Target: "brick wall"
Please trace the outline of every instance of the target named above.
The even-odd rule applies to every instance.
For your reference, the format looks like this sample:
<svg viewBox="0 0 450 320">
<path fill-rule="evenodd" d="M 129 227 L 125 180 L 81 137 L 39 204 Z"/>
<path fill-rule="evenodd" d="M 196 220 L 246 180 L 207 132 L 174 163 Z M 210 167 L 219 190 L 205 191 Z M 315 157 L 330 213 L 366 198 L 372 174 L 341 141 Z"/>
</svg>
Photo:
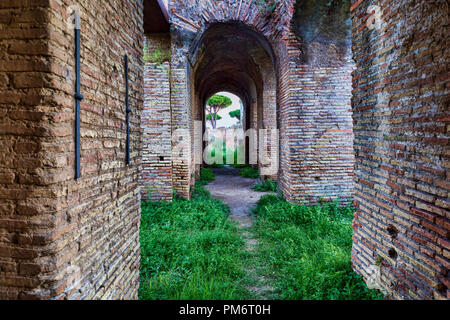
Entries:
<svg viewBox="0 0 450 320">
<path fill-rule="evenodd" d="M 292 200 L 302 202 L 315 202 L 321 198 L 329 200 L 339 199 L 345 204 L 353 194 L 354 189 L 353 178 L 354 161 L 351 107 L 351 74 L 353 66 L 351 58 L 351 35 L 349 5 L 348 1 L 308 1 L 304 0 L 296 2 L 288 44 L 289 59 L 290 63 L 287 73 L 289 77 L 290 95 L 285 107 L 286 127 L 286 134 L 289 138 L 290 160 L 290 191 Z"/>
<path fill-rule="evenodd" d="M 140 156 L 140 111 L 142 107 L 143 75 L 141 58 L 143 46 L 142 1 L 60 1 L 50 0 L 22 1 L 0 2 L 0 60 L 1 116 L 0 195 L 2 200 L 0 208 L 1 227 L 0 248 L 0 298 L 109 299 L 136 298 L 138 289 L 140 194 L 138 174 Z M 81 179 L 74 180 L 74 30 L 69 21 L 68 7 L 75 4 L 79 7 L 82 21 L 81 90 L 85 98 L 81 105 Z M 131 117 L 131 165 L 125 165 L 125 104 L 124 53 L 130 55 L 130 104 L 133 110 Z"/>
<path fill-rule="evenodd" d="M 188 197 L 194 171 L 190 136 L 193 120 L 192 101 L 201 100 L 194 89 L 195 73 L 188 58 L 193 44 L 213 23 L 240 23 L 261 36 L 274 54 L 273 64 L 276 76 L 277 123 L 280 130 L 280 190 L 288 200 L 316 202 L 318 198 L 345 199 L 353 193 L 352 124 L 350 118 L 350 73 L 353 67 L 348 47 L 348 1 L 281 1 L 271 13 L 253 1 L 203 1 L 192 7 L 185 1 L 171 0 L 172 22 L 170 76 L 164 69 L 170 66 L 148 63 L 144 68 L 141 58 L 143 50 L 143 8 L 141 0 L 74 1 L 68 0 L 7 0 L 0 3 L 0 254 L 0 298 L 15 299 L 135 299 L 138 287 L 140 196 L 140 168 L 145 179 L 153 180 L 155 198 L 171 199 L 172 186 L 181 195 Z M 355 175 L 357 211 L 354 224 L 353 266 L 367 281 L 379 274 L 381 287 L 389 297 L 400 299 L 450 298 L 448 288 L 449 245 L 448 78 L 448 48 L 446 41 L 448 22 L 448 5 L 445 1 L 379 0 L 353 0 L 351 10 L 353 25 L 353 57 L 357 68 L 353 75 L 353 123 L 355 130 L 356 171 Z M 74 38 L 68 7 L 77 4 L 82 20 L 82 59 L 81 152 L 82 178 L 74 181 Z M 124 54 L 130 55 L 131 164 L 125 165 L 125 95 Z M 266 91 L 263 101 L 253 101 L 255 115 L 253 122 L 270 126 L 276 116 L 267 100 L 275 98 L 274 92 Z M 184 129 L 179 133 L 185 153 L 180 158 L 169 135 L 177 129 Z M 165 36 L 149 39 L 168 46 L 169 39 Z M 275 84 L 263 76 L 264 88 L 275 89 Z M 144 80 L 147 98 L 144 105 Z"/>
<path fill-rule="evenodd" d="M 449 87 L 448 4 L 444 1 L 360 1 L 352 1 L 353 39 L 353 53 L 357 68 L 353 75 L 353 102 L 356 160 L 356 202 L 359 208 L 354 220 L 354 231 L 353 262 L 355 270 L 368 279 L 375 274 L 380 274 L 382 288 L 389 297 L 397 299 L 450 299 L 448 271 L 450 263 L 449 238 L 449 154 L 448 150 L 449 134 L 448 91 Z"/>
<path fill-rule="evenodd" d="M 148 49 L 150 54 L 150 61 L 146 62 L 144 73 L 144 81 L 145 85 L 144 94 L 145 99 L 141 122 L 141 126 L 144 131 L 143 140 L 143 152 L 141 176 L 142 176 L 142 194 L 144 198 L 151 196 L 151 200 L 164 200 L 171 201 L 173 193 L 172 188 L 172 138 L 170 98 L 170 66 L 169 62 L 153 61 L 151 54 L 157 50 L 161 51 L 170 49 L 170 34 L 153 34 L 147 36 Z"/>
<path fill-rule="evenodd" d="M 193 117 L 203 114 L 198 110 L 202 107 L 204 95 L 212 94 L 214 90 L 229 90 L 241 96 L 245 96 L 249 98 L 248 104 L 253 110 L 249 113 L 250 119 L 253 128 L 261 127 L 272 128 L 276 127 L 276 82 L 274 74 L 274 66 L 275 60 L 267 62 L 267 51 L 254 47 L 248 52 L 248 56 L 254 58 L 253 63 L 259 63 L 261 74 L 265 81 L 261 83 L 252 83 L 248 74 L 240 80 L 237 74 L 235 80 L 244 85 L 246 92 L 241 92 L 242 88 L 237 88 L 230 82 L 224 82 L 222 87 L 216 86 L 217 79 L 202 77 L 201 66 L 211 62 L 214 56 L 201 40 L 207 33 L 209 37 L 214 37 L 215 32 L 208 32 L 212 25 L 219 22 L 225 23 L 240 21 L 244 24 L 239 26 L 244 29 L 239 36 L 243 36 L 246 28 L 257 32 L 260 37 L 269 39 L 273 43 L 282 42 L 283 32 L 281 26 L 289 23 L 289 16 L 284 15 L 290 6 L 283 3 L 278 9 L 280 11 L 272 16 L 261 6 L 252 1 L 231 1 L 227 2 L 209 1 L 204 1 L 193 7 L 182 1 L 171 1 L 172 25 L 172 79 L 178 80 L 178 75 L 184 72 L 188 74 L 187 80 L 179 84 L 171 84 L 178 87 L 171 92 L 174 103 L 172 107 L 173 128 L 185 125 L 186 113 L 191 115 L 191 123 L 187 125 L 192 127 Z M 192 183 L 192 179 L 195 168 L 192 162 L 186 158 L 187 162 L 183 168 L 178 164 L 174 166 L 174 186 L 176 191 L 185 190 L 188 182 Z M 210 81 L 209 87 L 203 91 L 198 91 L 202 81 Z M 239 72 L 252 66 L 244 64 Z M 207 59 L 199 62 L 197 54 Z M 243 55 L 232 59 L 239 60 L 246 59 Z M 188 103 L 184 103 L 186 99 L 186 95 L 192 96 L 193 100 L 187 99 Z M 214 74 L 211 69 L 206 69 L 206 73 Z M 200 51 L 192 51 L 197 45 Z M 191 55 L 189 61 L 185 60 L 187 55 Z M 225 28 L 222 32 L 231 32 Z M 210 67 L 217 69 L 217 64 Z M 176 103 L 180 98 L 183 103 Z M 276 20 L 279 24 L 274 23 L 272 19 Z M 256 39 L 249 39 L 250 43 Z M 239 47 L 235 49 L 241 50 L 243 48 Z M 216 55 L 222 55 L 218 51 Z M 180 186 L 185 186 L 183 190 Z M 203 120 L 199 118 L 194 120 Z"/>
<path fill-rule="evenodd" d="M 49 251 L 50 233 L 54 223 L 53 213 L 59 209 L 55 194 L 59 190 L 49 187 L 67 172 L 60 163 L 67 160 L 53 155 L 43 157 L 51 148 L 50 143 L 54 134 L 64 134 L 64 128 L 60 125 L 63 116 L 56 111 L 49 114 L 48 110 L 53 99 L 49 89 L 52 80 L 50 73 L 52 69 L 48 43 L 49 31 L 47 27 L 49 18 L 47 1 L 35 1 L 28 6 L 28 1 L 1 1 L 0 6 L 0 194 L 0 299 L 14 299 L 27 297 L 29 291 L 40 286 L 41 281 L 34 275 L 55 270 L 54 265 L 42 266 L 37 259 L 42 259 L 41 252 Z"/>
</svg>

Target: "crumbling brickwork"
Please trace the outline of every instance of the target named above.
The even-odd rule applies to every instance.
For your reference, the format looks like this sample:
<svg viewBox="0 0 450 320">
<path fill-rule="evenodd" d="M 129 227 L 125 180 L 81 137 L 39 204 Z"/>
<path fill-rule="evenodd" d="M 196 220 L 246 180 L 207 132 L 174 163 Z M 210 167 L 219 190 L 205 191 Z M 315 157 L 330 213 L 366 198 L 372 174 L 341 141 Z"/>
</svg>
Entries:
<svg viewBox="0 0 450 320">
<path fill-rule="evenodd" d="M 38 260 L 47 260 L 40 253 L 47 251 L 53 235 L 51 230 L 55 222 L 52 214 L 59 209 L 55 194 L 59 190 L 49 187 L 60 179 L 60 175 L 65 173 L 63 166 L 58 164 L 66 160 L 51 154 L 44 159 L 42 155 L 47 154 L 54 135 L 64 134 L 64 129 L 59 125 L 63 117 L 57 112 L 47 113 L 47 108 L 53 100 L 51 93 L 47 88 L 51 86 L 52 79 L 49 75 L 52 69 L 51 60 L 47 55 L 49 51 L 48 37 L 50 33 L 46 27 L 48 20 L 48 8 L 45 1 L 36 1 L 30 6 L 27 1 L 1 1 L 0 7 L 0 140 L 0 299 L 27 298 L 29 291 L 40 286 L 40 280 L 35 276 L 45 272 L 55 271 L 55 265 L 49 262 L 43 265 Z M 48 126 L 51 121 L 54 125 Z"/>
<path fill-rule="evenodd" d="M 449 221 L 449 128 L 449 90 L 448 1 L 387 1 L 352 1 L 353 39 L 353 54 L 357 69 L 353 75 L 353 104 L 356 160 L 356 202 L 359 208 L 354 221 L 353 263 L 356 270 L 368 280 L 378 273 L 381 277 L 381 286 L 389 297 L 397 299 L 441 299 L 450 298 L 448 269 L 450 264 Z"/>
<path fill-rule="evenodd" d="M 19 0 L 0 2 L 0 61 L 1 113 L 0 216 L 1 220 L 0 253 L 0 298 L 18 299 L 130 299 L 137 298 L 139 257 L 140 188 L 138 183 L 140 158 L 140 114 L 143 104 L 143 71 L 141 58 L 143 49 L 143 14 L 142 1 L 65 1 L 46 0 L 26 1 Z M 74 158 L 74 96 L 75 82 L 74 26 L 70 19 L 71 5 L 76 5 L 81 15 L 81 91 L 85 98 L 81 104 L 81 178 L 75 181 Z M 133 111 L 131 115 L 131 163 L 127 166 L 125 162 L 125 89 L 124 54 L 130 57 L 130 105 Z"/>
</svg>

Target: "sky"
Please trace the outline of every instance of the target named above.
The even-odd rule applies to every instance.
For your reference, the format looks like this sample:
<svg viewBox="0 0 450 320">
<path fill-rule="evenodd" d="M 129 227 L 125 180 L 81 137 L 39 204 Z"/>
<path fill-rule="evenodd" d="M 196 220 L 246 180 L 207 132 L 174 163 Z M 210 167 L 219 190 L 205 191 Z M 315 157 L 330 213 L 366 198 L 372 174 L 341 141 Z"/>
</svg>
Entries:
<svg viewBox="0 0 450 320">
<path fill-rule="evenodd" d="M 218 92 L 217 94 L 225 96 L 230 98 L 233 102 L 231 106 L 227 108 L 223 109 L 218 113 L 222 118 L 223 119 L 217 121 L 217 128 L 224 127 L 228 128 L 238 123 L 239 121 L 235 118 L 231 118 L 229 114 L 229 112 L 236 110 L 240 110 L 240 104 L 241 100 L 235 95 L 228 92 Z M 208 128 L 212 128 L 210 120 L 206 122 L 206 127 Z"/>
</svg>

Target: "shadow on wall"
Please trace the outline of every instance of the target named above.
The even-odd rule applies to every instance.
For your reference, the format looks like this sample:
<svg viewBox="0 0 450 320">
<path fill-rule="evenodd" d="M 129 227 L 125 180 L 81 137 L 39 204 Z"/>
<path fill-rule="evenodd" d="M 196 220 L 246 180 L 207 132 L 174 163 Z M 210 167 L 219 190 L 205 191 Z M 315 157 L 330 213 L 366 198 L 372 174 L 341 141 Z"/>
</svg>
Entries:
<svg viewBox="0 0 450 320">
<path fill-rule="evenodd" d="M 344 63 L 351 50 L 351 29 L 350 0 L 300 0 L 296 2 L 292 28 L 299 41 L 303 44 L 303 57 L 300 62 L 313 65 L 334 65 Z"/>
</svg>

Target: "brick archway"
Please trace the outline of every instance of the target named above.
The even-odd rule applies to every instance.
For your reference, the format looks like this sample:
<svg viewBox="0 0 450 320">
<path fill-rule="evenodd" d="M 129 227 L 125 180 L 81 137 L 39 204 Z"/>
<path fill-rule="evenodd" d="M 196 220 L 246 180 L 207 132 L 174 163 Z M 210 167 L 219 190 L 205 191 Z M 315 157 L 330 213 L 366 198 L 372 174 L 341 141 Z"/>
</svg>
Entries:
<svg viewBox="0 0 450 320">
<path fill-rule="evenodd" d="M 268 130 L 277 128 L 277 100 L 275 68 L 274 62 L 276 58 L 269 42 L 260 34 L 239 23 L 215 23 L 204 31 L 192 45 L 189 58 L 192 69 L 190 80 L 191 84 L 191 121 L 204 121 L 204 105 L 207 99 L 215 92 L 226 90 L 234 92 L 241 97 L 244 105 L 245 130 L 250 129 L 255 130 L 253 137 L 249 137 L 249 141 L 258 142 L 259 130 L 264 129 Z M 272 137 L 268 142 L 268 147 L 275 153 L 273 166 L 278 168 L 278 139 Z M 247 142 L 246 148 L 247 152 L 246 159 L 252 159 L 254 165 L 260 168 L 261 175 L 266 175 L 270 171 L 262 166 L 260 162 L 256 163 L 258 155 L 248 155 L 250 149 Z M 270 175 L 276 179 L 278 169 L 272 169 L 276 172 Z M 198 174 L 199 164 L 198 161 L 192 165 L 196 165 L 196 174 Z M 193 158 L 202 156 L 199 151 Z"/>
</svg>

